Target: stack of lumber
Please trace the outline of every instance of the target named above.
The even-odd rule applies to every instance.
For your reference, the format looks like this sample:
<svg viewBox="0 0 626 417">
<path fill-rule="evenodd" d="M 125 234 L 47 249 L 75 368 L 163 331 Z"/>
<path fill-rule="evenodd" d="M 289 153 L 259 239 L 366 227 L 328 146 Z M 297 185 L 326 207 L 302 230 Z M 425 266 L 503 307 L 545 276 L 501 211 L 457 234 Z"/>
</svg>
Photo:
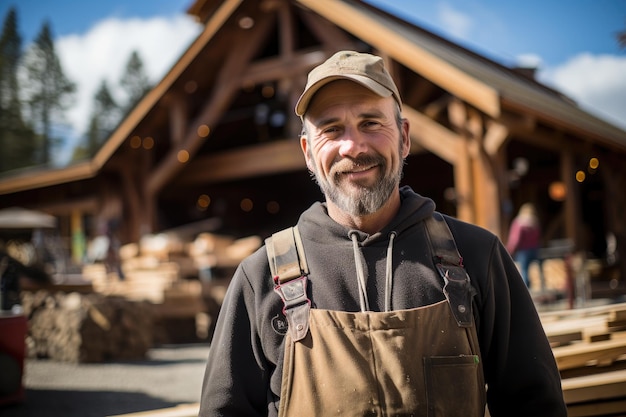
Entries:
<svg viewBox="0 0 626 417">
<path fill-rule="evenodd" d="M 172 233 L 144 236 L 139 242 L 124 245 L 120 250 L 121 269 L 124 275 L 123 280 L 115 271 L 107 270 L 104 263 L 92 263 L 84 266 L 82 275 L 92 284 L 94 291 L 102 294 L 119 296 L 136 301 L 149 301 L 153 307 L 156 325 L 161 328 L 157 333 L 157 340 L 162 342 L 193 341 L 192 335 L 202 340 L 210 338 L 225 289 L 234 270 L 241 260 L 259 248 L 262 242 L 260 237 L 254 236 L 238 239 L 232 237 L 207 233 L 200 233 L 191 241 L 187 241 Z"/>
<path fill-rule="evenodd" d="M 563 311 L 542 313 L 541 317 L 544 328 L 552 347 L 561 376 L 564 395 L 570 417 L 626 415 L 626 303 L 622 303 Z"/>
<path fill-rule="evenodd" d="M 132 262 L 132 266 L 124 265 L 124 280 L 115 273 L 108 273 L 103 264 L 93 264 L 85 265 L 83 269 L 83 276 L 91 282 L 94 290 L 99 293 L 110 295 L 118 295 L 133 300 L 143 300 L 158 303 L 164 302 L 164 290 L 179 280 L 179 269 L 178 264 L 171 262 L 145 262 L 146 258 Z"/>
<path fill-rule="evenodd" d="M 236 266 L 245 258 L 261 246 L 262 242 L 260 236 L 251 236 L 237 239 L 227 236 L 211 234 L 212 233 L 200 233 L 190 245 L 189 251 L 190 255 L 199 266 L 224 266 L 222 267 Z"/>
</svg>

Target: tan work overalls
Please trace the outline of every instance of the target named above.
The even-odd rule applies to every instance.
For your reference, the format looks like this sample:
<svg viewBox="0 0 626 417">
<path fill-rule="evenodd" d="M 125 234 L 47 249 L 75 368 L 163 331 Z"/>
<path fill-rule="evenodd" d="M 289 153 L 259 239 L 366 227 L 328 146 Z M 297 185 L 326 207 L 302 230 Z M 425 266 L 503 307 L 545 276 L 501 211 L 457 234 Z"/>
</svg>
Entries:
<svg viewBox="0 0 626 417">
<path fill-rule="evenodd" d="M 432 305 L 412 309 L 383 312 L 351 312 L 311 309 L 306 293 L 306 274 L 308 270 L 297 228 L 286 229 L 267 241 L 268 255 L 279 293 L 284 300 L 289 329 L 286 337 L 279 417 L 374 416 L 402 416 L 483 417 L 485 412 L 485 386 L 476 331 L 471 310 L 472 291 L 450 232 L 442 216 L 437 214 L 426 223 L 438 263 L 437 267 L 444 277 L 446 300 Z"/>
</svg>

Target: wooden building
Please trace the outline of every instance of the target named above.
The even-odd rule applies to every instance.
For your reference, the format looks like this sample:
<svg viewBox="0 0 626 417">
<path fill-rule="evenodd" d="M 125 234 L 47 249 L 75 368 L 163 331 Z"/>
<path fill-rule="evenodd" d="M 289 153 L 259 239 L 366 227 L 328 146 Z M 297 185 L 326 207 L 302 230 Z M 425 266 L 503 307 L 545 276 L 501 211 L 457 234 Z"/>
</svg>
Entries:
<svg viewBox="0 0 626 417">
<path fill-rule="evenodd" d="M 441 211 L 482 226 L 505 238 L 511 219 L 521 204 L 530 200 L 538 207 L 547 240 L 570 239 L 576 250 L 603 259 L 607 252 L 607 234 L 615 237 L 619 259 L 626 259 L 626 132 L 582 110 L 568 97 L 535 81 L 529 71 L 511 69 L 359 0 L 198 0 L 188 9 L 205 27 L 162 80 L 131 111 L 92 159 L 60 169 L 30 171 L 0 178 L 0 207 L 19 206 L 41 210 L 59 217 L 66 237 L 94 236 L 98 222 L 114 220 L 119 223 L 122 242 L 136 242 L 142 235 L 185 226 L 196 232 L 208 231 L 240 237 L 255 234 L 263 236 L 294 223 L 300 212 L 322 195 L 307 171 L 299 145 L 300 120 L 292 111 L 310 70 L 340 49 L 367 50 L 384 57 L 397 83 L 404 102 L 403 115 L 410 121 L 412 146 L 403 181 L 419 193 L 432 197 Z"/>
</svg>

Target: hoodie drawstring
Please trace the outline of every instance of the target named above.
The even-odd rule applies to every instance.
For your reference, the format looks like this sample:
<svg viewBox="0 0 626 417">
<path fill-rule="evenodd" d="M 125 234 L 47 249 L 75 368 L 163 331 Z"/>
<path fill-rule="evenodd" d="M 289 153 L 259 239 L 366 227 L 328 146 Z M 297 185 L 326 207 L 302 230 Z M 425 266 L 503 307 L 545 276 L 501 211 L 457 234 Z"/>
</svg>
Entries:
<svg viewBox="0 0 626 417">
<path fill-rule="evenodd" d="M 362 255 L 358 245 L 358 235 L 355 231 L 351 231 L 349 234 L 353 244 L 353 250 L 356 269 L 359 292 L 360 307 L 362 312 L 369 311 L 369 303 L 367 295 L 365 278 L 363 268 Z M 391 299 L 393 276 L 393 262 L 392 258 L 393 248 L 393 242 L 397 232 L 391 232 L 389 236 L 389 242 L 387 250 L 385 281 L 385 312 L 391 311 Z"/>
<path fill-rule="evenodd" d="M 367 296 L 366 291 L 366 287 L 364 274 L 363 269 L 363 265 L 361 261 L 361 253 L 358 247 L 358 237 L 356 232 L 350 232 L 350 237 L 352 241 L 353 245 L 354 261 L 355 261 L 359 291 L 360 307 L 362 312 L 369 311 L 369 305 Z"/>
<path fill-rule="evenodd" d="M 389 242 L 387 252 L 386 266 L 385 281 L 385 312 L 391 311 L 391 296 L 392 292 L 393 270 L 393 264 L 392 260 L 393 248 L 393 242 L 396 235 L 396 231 L 392 231 L 389 236 Z"/>
</svg>

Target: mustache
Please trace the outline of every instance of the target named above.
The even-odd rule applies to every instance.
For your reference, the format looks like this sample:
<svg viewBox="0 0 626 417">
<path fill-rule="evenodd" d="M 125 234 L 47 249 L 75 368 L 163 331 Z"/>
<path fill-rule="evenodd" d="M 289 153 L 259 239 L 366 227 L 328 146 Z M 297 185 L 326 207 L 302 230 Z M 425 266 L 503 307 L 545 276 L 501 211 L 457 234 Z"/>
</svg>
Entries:
<svg viewBox="0 0 626 417">
<path fill-rule="evenodd" d="M 364 167 L 378 165 L 385 166 L 385 160 L 382 156 L 376 155 L 360 155 L 355 158 L 346 157 L 335 161 L 331 167 L 330 171 L 330 175 L 335 175 L 355 170 Z"/>
</svg>

